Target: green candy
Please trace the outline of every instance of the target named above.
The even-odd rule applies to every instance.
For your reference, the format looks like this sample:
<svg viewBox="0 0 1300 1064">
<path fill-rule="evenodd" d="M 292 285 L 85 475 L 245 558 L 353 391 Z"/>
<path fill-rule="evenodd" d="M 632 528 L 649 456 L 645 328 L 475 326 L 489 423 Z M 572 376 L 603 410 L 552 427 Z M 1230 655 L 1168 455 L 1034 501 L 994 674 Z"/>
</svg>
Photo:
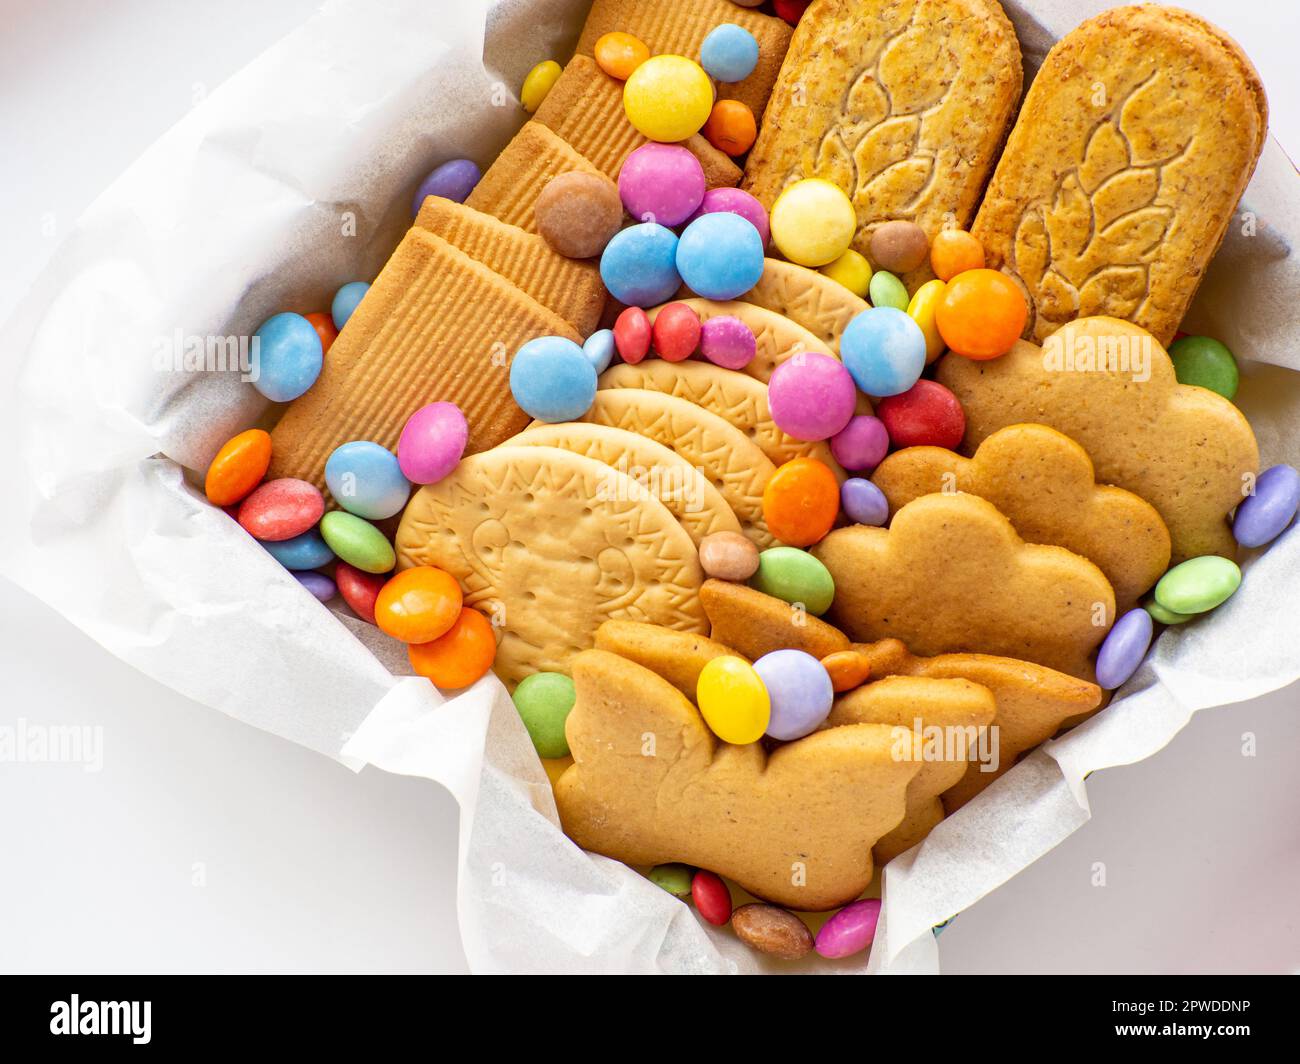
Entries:
<svg viewBox="0 0 1300 1064">
<path fill-rule="evenodd" d="M 1235 359 L 1230 350 L 1220 341 L 1204 336 L 1187 336 L 1174 341 L 1168 349 L 1179 383 L 1201 387 L 1217 393 L 1232 401 L 1238 389 L 1239 373 Z"/>
<path fill-rule="evenodd" d="M 1194 615 L 1175 613 L 1166 609 L 1153 599 L 1145 603 L 1144 607 L 1154 621 L 1169 626 L 1185 623 L 1187 621 L 1194 619 Z"/>
<path fill-rule="evenodd" d="M 829 609 L 834 598 L 835 590 L 833 577 L 821 562 L 806 551 L 791 547 L 774 547 L 760 553 L 758 569 L 749 582 L 751 587 L 792 604 L 801 604 L 810 614 L 819 615 Z"/>
<path fill-rule="evenodd" d="M 1228 599 L 1241 584 L 1241 571 L 1235 563 L 1222 557 L 1208 555 L 1190 559 L 1169 570 L 1157 583 L 1154 594 L 1156 603 L 1164 609 L 1176 614 L 1198 614 L 1213 609 Z"/>
<path fill-rule="evenodd" d="M 683 864 L 672 863 L 658 865 L 652 868 L 648 874 L 649 880 L 677 898 L 690 897 L 694 870 Z"/>
<path fill-rule="evenodd" d="M 516 688 L 513 697 L 514 704 L 540 757 L 550 759 L 567 757 L 570 751 L 565 733 L 565 722 L 577 698 L 574 683 L 570 677 L 558 673 L 542 672 L 525 677 Z"/>
<path fill-rule="evenodd" d="M 900 279 L 887 271 L 879 270 L 872 275 L 868 288 L 869 302 L 874 307 L 891 307 L 906 312 L 909 305 L 909 299 L 906 287 Z"/>
<path fill-rule="evenodd" d="M 326 543 L 341 560 L 367 573 L 380 574 L 390 571 L 396 563 L 396 556 L 392 545 L 380 530 L 369 522 L 346 511 L 331 511 L 323 516 L 320 522 L 320 532 Z"/>
</svg>

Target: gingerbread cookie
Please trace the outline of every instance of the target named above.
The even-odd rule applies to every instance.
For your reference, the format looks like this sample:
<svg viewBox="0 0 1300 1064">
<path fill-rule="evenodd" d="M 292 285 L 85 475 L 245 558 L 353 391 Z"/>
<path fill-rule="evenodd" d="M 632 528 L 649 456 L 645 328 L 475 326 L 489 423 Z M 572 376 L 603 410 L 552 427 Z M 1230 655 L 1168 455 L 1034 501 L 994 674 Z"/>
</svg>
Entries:
<svg viewBox="0 0 1300 1064">
<path fill-rule="evenodd" d="M 1115 617 L 1114 594 L 1104 575 L 1093 563 L 1060 547 L 1026 544 L 996 507 L 976 496 L 932 494 L 916 499 L 898 511 L 888 529 L 860 525 L 834 530 L 811 550 L 835 578 L 836 596 L 829 615 L 853 640 L 871 641 L 894 636 L 920 655 L 965 651 L 1006 655 L 1040 663 L 1089 680 L 1093 674 L 1089 656 L 1103 640 Z"/>
<path fill-rule="evenodd" d="M 756 286 L 738 299 L 772 311 L 794 322 L 810 332 L 829 348 L 838 353 L 840 337 L 850 321 L 860 313 L 870 308 L 869 304 L 838 282 L 815 270 L 782 260 L 767 258 L 762 277 Z"/>
<path fill-rule="evenodd" d="M 1068 437 L 1045 425 L 1023 424 L 1004 428 L 987 437 L 970 460 L 944 448 L 927 446 L 905 448 L 888 456 L 870 477 L 888 499 L 891 514 L 917 497 L 937 492 L 966 492 L 985 498 L 1010 520 L 1018 533 L 1026 542 L 1061 546 L 1094 562 L 1110 580 L 1121 615 L 1167 571 L 1170 557 L 1170 536 L 1156 509 L 1136 495 L 1119 488 L 1095 484 L 1092 463 L 1084 449 Z"/>
<path fill-rule="evenodd" d="M 736 650 L 753 661 L 777 649 L 798 649 L 821 659 L 831 654 L 849 649 L 850 641 L 844 633 L 802 609 L 745 585 L 709 578 L 700 589 L 700 600 L 711 624 L 711 638 Z"/>
<path fill-rule="evenodd" d="M 1052 47 L 1031 87 L 971 231 L 985 247 L 987 264 L 1017 278 L 1029 296 L 1030 313 L 1024 336 L 1040 341 L 1074 318 L 1103 315 L 1126 319 L 1150 331 L 1163 345 L 1172 338 L 1224 234 L 1258 159 L 1267 132 L 1267 108 L 1259 76 L 1236 44 L 1207 22 L 1177 9 L 1148 5 L 1113 9 L 1080 25 Z"/>
<path fill-rule="evenodd" d="M 627 620 L 611 620 L 602 624 L 595 634 L 595 647 L 618 655 L 650 670 L 668 681 L 694 702 L 699 673 L 708 662 L 716 657 L 737 655 L 731 648 L 702 635 L 674 630 L 657 625 Z"/>
<path fill-rule="evenodd" d="M 968 454 L 995 430 L 1021 422 L 1038 422 L 1055 428 L 1080 444 L 1092 459 L 1097 480 L 1132 491 L 1156 508 L 1171 534 L 1173 563 L 1208 553 L 1234 557 L 1237 550 L 1225 517 L 1243 498 L 1243 488 L 1259 469 L 1258 449 L 1249 422 L 1231 402 L 1206 389 L 1179 384 L 1166 351 L 1146 332 L 1128 322 L 1110 318 L 1090 318 L 1071 323 L 1050 337 L 1042 349 L 1021 341 L 1001 358 L 979 363 L 951 354 L 939 361 L 936 378 L 956 394 L 966 414 L 965 448 Z"/>
<path fill-rule="evenodd" d="M 532 233 L 537 233 L 533 207 L 542 190 L 553 177 L 572 171 L 603 174 L 597 167 L 546 126 L 535 120 L 526 123 L 486 171 L 465 202 L 470 208 L 489 214 Z"/>
<path fill-rule="evenodd" d="M 870 883 L 873 871 L 871 847 L 904 816 L 907 786 L 920 769 L 920 761 L 899 758 L 898 745 L 911 746 L 908 729 L 859 723 L 817 732 L 767 753 L 760 742 L 737 747 L 717 741 L 694 706 L 675 686 L 642 666 L 600 649 L 577 655 L 572 666 L 577 698 L 565 728 L 575 763 L 560 778 L 554 793 L 563 829 L 580 846 L 631 865 L 683 862 L 729 877 L 755 896 L 798 910 L 825 910 L 854 900 Z"/>
</svg>

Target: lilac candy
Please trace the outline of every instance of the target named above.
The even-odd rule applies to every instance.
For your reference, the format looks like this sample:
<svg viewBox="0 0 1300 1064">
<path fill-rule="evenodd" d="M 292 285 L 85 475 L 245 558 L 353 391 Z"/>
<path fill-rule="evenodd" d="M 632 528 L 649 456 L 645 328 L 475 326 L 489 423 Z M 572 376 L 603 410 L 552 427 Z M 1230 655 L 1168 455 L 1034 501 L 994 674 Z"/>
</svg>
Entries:
<svg viewBox="0 0 1300 1064">
<path fill-rule="evenodd" d="M 845 469 L 856 472 L 872 470 L 882 461 L 888 452 L 890 440 L 887 429 L 881 420 L 871 415 L 860 415 L 852 418 L 847 426 L 830 440 L 831 451 L 837 462 Z"/>
<path fill-rule="evenodd" d="M 688 150 L 678 145 L 648 142 L 628 155 L 619 173 L 618 188 L 623 204 L 632 218 L 640 222 L 654 222 L 667 227 L 676 227 L 691 217 L 705 197 L 706 182 L 703 169 L 698 159 Z"/>
<path fill-rule="evenodd" d="M 815 950 L 820 956 L 830 959 L 842 958 L 861 952 L 873 942 L 882 903 L 877 899 L 866 899 L 851 903 L 832 916 L 822 927 L 815 938 Z"/>
<path fill-rule="evenodd" d="M 817 353 L 799 353 L 777 366 L 768 382 L 769 404 L 773 421 L 786 434 L 802 441 L 820 441 L 831 437 L 842 431 L 852 417 L 856 402 L 856 391 L 852 377 L 840 361 L 831 356 Z"/>
<path fill-rule="evenodd" d="M 402 474 L 414 484 L 429 484 L 437 482 L 450 473 L 458 463 L 467 444 L 468 426 L 463 414 L 453 402 L 436 402 L 420 408 L 408 419 L 399 438 L 397 450 L 398 463 Z"/>
<path fill-rule="evenodd" d="M 336 593 L 336 586 L 333 580 L 324 574 L 313 571 L 304 571 L 291 574 L 318 600 L 323 603 L 333 598 Z"/>
<path fill-rule="evenodd" d="M 850 478 L 845 480 L 841 488 L 841 507 L 850 520 L 858 524 L 878 527 L 884 525 L 888 519 L 888 501 L 882 490 L 869 480 L 861 478 Z"/>
<path fill-rule="evenodd" d="M 808 735 L 824 722 L 831 710 L 834 693 L 829 673 L 819 660 L 806 652 L 792 649 L 784 649 L 771 652 L 759 658 L 753 666 L 766 687 L 770 702 L 771 713 L 766 735 L 776 740 L 789 741 Z"/>
<path fill-rule="evenodd" d="M 731 187 L 721 187 L 706 191 L 699 207 L 688 221 L 693 221 L 702 215 L 710 213 L 735 213 L 746 219 L 756 228 L 765 248 L 770 240 L 770 229 L 768 215 L 760 201 L 745 191 Z"/>
<path fill-rule="evenodd" d="M 1256 479 L 1254 493 L 1243 500 L 1237 508 L 1233 523 L 1233 534 L 1239 544 L 1249 548 L 1258 547 L 1270 542 L 1283 532 L 1291 522 L 1300 506 L 1300 472 L 1289 465 L 1280 464 L 1263 471 Z"/>
<path fill-rule="evenodd" d="M 756 354 L 756 338 L 750 327 L 742 320 L 734 316 L 724 315 L 706 320 L 701 325 L 700 350 L 704 357 L 711 362 L 726 369 L 741 370 L 751 362 Z"/>
<path fill-rule="evenodd" d="M 1143 608 L 1133 608 L 1115 622 L 1103 643 L 1099 652 L 1096 665 L 1096 682 L 1103 690 L 1113 690 L 1123 685 L 1135 672 L 1145 657 L 1153 636 L 1153 623 L 1150 614 Z"/>
<path fill-rule="evenodd" d="M 417 215 L 427 196 L 437 196 L 459 203 L 464 202 L 482 177 L 482 173 L 478 165 L 469 159 L 456 159 L 444 163 L 437 167 L 420 183 L 413 200 L 412 215 Z"/>
</svg>

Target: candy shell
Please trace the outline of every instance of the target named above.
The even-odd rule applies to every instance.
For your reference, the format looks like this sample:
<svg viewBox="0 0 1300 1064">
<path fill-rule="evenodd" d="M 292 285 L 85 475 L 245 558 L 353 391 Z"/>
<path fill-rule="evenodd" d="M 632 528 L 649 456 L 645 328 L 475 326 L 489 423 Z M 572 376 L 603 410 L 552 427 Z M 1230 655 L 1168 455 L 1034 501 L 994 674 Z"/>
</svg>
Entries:
<svg viewBox="0 0 1300 1064">
<path fill-rule="evenodd" d="M 1228 559 L 1211 554 L 1190 559 L 1170 569 L 1158 582 L 1154 591 L 1155 600 L 1165 609 L 1177 614 L 1199 614 L 1213 609 L 1228 599 L 1241 585 L 1241 572 L 1237 565 Z"/>
<path fill-rule="evenodd" d="M 641 307 L 628 307 L 617 316 L 613 330 L 616 349 L 623 362 L 630 364 L 636 364 L 643 360 L 649 352 L 652 338 L 652 326 L 648 316 Z"/>
<path fill-rule="evenodd" d="M 743 102 L 731 99 L 723 99 L 715 104 L 702 130 L 703 135 L 710 144 L 728 156 L 737 157 L 749 151 L 757 138 L 757 124 L 752 110 Z"/>
<path fill-rule="evenodd" d="M 337 447 L 327 460 L 325 468 L 325 480 L 332 497 L 346 510 L 369 520 L 383 520 L 400 512 L 409 498 L 410 484 L 401 469 L 398 458 L 388 450 L 370 441 L 354 441 Z"/>
<path fill-rule="evenodd" d="M 647 878 L 653 883 L 678 899 L 685 899 L 691 896 L 691 885 L 695 870 L 689 866 L 677 863 L 655 865 L 649 872 Z"/>
<path fill-rule="evenodd" d="M 559 63 L 553 60 L 546 60 L 535 65 L 526 76 L 520 91 L 520 100 L 525 112 L 531 114 L 537 111 L 563 72 Z"/>
<path fill-rule="evenodd" d="M 407 480 L 416 484 L 430 484 L 439 481 L 454 469 L 463 455 L 468 440 L 468 426 L 463 414 L 453 402 L 436 402 L 420 408 L 409 417 L 398 440 L 397 455 L 400 470 Z"/>
<path fill-rule="evenodd" d="M 412 205 L 412 216 L 417 215 L 427 196 L 437 196 L 460 204 L 466 200 L 482 177 L 482 172 L 479 166 L 471 160 L 462 158 L 450 160 L 439 165 L 422 180 L 416 191 Z"/>
<path fill-rule="evenodd" d="M 696 686 L 696 701 L 705 722 L 720 740 L 735 745 L 743 745 L 758 741 L 763 735 L 768 725 L 770 714 L 770 702 L 761 678 L 750 664 L 740 657 L 726 655 L 709 660 L 699 674 Z"/>
<path fill-rule="evenodd" d="M 891 441 L 895 447 L 932 446 L 955 450 L 964 438 L 966 424 L 964 412 L 955 394 L 937 381 L 923 379 L 917 381 L 908 391 L 882 399 L 877 405 L 876 413 L 887 429 Z"/>
<path fill-rule="evenodd" d="M 927 363 L 932 363 L 945 351 L 946 346 L 938 329 L 936 319 L 936 310 L 946 291 L 946 286 L 943 281 L 935 279 L 927 282 L 920 286 L 913 295 L 906 309 L 907 313 L 920 327 L 926 340 Z"/>
<path fill-rule="evenodd" d="M 339 558 L 361 570 L 371 573 L 386 573 L 394 567 L 396 558 L 392 545 L 380 530 L 365 520 L 345 511 L 335 511 L 325 514 L 320 523 L 320 531 L 325 541 Z"/>
<path fill-rule="evenodd" d="M 576 690 L 570 677 L 558 673 L 542 672 L 525 677 L 517 686 L 512 697 L 517 711 L 540 757 L 545 758 L 567 757 L 570 751 L 565 734 L 565 722 L 576 700 Z"/>
<path fill-rule="evenodd" d="M 839 487 L 834 474 L 826 464 L 812 457 L 798 457 L 779 466 L 770 477 L 764 489 L 762 503 L 764 521 L 772 535 L 785 544 L 797 547 L 806 547 L 818 542 L 829 533 L 839 513 Z"/>
<path fill-rule="evenodd" d="M 551 336 L 537 338 L 526 343 L 515 356 L 510 368 L 510 387 L 515 401 L 529 416 L 548 423 L 576 420 L 585 414 L 594 400 L 597 387 L 596 372 L 580 346 L 567 338 Z"/>
<path fill-rule="evenodd" d="M 737 214 L 723 212 L 702 215 L 688 225 L 681 237 L 676 250 L 676 267 L 681 279 L 693 291 L 703 298 L 719 301 L 732 300 L 750 290 L 761 279 L 765 266 L 763 242 L 759 233 L 751 223 Z"/>
<path fill-rule="evenodd" d="M 851 649 L 832 653 L 821 659 L 821 664 L 829 675 L 834 693 L 841 693 L 851 690 L 865 683 L 871 674 L 871 659 L 865 654 Z"/>
<path fill-rule="evenodd" d="M 808 552 L 792 547 L 780 546 L 761 551 L 759 559 L 759 567 L 749 582 L 750 586 L 762 592 L 792 604 L 798 604 L 814 615 L 821 615 L 830 607 L 834 598 L 834 580 L 824 564 Z"/>
<path fill-rule="evenodd" d="M 637 66 L 625 82 L 623 99 L 625 112 L 633 127 L 644 136 L 653 141 L 673 143 L 688 139 L 700 130 L 708 118 L 714 102 L 714 90 L 709 77 L 699 65 L 684 57 L 673 55 L 656 55 Z"/>
<path fill-rule="evenodd" d="M 261 545 L 285 568 L 295 572 L 318 568 L 327 564 L 334 559 L 334 554 L 316 527 L 300 535 L 284 541 L 261 541 Z"/>
<path fill-rule="evenodd" d="M 455 578 L 445 571 L 434 566 L 422 565 L 409 568 L 392 576 L 380 591 L 375 604 L 376 623 L 381 630 L 394 638 L 410 644 L 428 643 L 447 633 L 459 618 L 463 605 L 462 592 Z"/>
<path fill-rule="evenodd" d="M 898 277 L 882 268 L 873 273 L 868 288 L 868 298 L 873 307 L 890 307 L 905 312 L 910 304 L 906 287 Z"/>
<path fill-rule="evenodd" d="M 834 692 L 830 676 L 818 659 L 800 650 L 782 648 L 758 658 L 753 667 L 763 682 L 770 700 L 770 717 L 765 735 L 780 741 L 791 741 L 810 734 L 824 722 L 831 710 Z"/>
<path fill-rule="evenodd" d="M 723 83 L 735 83 L 743 80 L 753 72 L 759 59 L 759 45 L 752 33 L 740 26 L 729 23 L 722 23 L 709 32 L 700 46 L 701 65 L 710 76 Z"/>
<path fill-rule="evenodd" d="M 239 507 L 238 522 L 256 539 L 276 542 L 288 540 L 300 535 L 315 526 L 324 512 L 324 500 L 319 490 L 313 484 L 294 478 L 281 478 L 263 484 L 246 497 Z"/>
<path fill-rule="evenodd" d="M 319 601 L 323 603 L 331 600 L 336 595 L 336 586 L 334 581 L 324 574 L 310 570 L 308 571 L 299 571 L 292 574 L 301 585 Z"/>
<path fill-rule="evenodd" d="M 905 220 L 892 220 L 879 224 L 872 234 L 869 246 L 871 258 L 878 268 L 897 274 L 907 273 L 920 267 L 927 259 L 929 252 L 929 240 L 924 230 L 916 223 Z"/>
<path fill-rule="evenodd" d="M 370 285 L 365 282 L 355 281 L 342 285 L 336 293 L 331 306 L 331 314 L 333 322 L 338 329 L 342 330 L 346 323 L 369 290 Z"/>
<path fill-rule="evenodd" d="M 701 870 L 695 873 L 692 882 L 691 891 L 692 899 L 701 917 L 714 926 L 723 926 L 731 919 L 733 904 L 729 889 L 723 880 L 712 872 Z"/>
<path fill-rule="evenodd" d="M 768 395 L 772 419 L 781 431 L 800 441 L 821 441 L 836 435 L 846 427 L 853 416 L 857 395 L 853 378 L 840 361 L 831 356 L 818 353 L 799 353 L 779 364 L 769 378 Z"/>
<path fill-rule="evenodd" d="M 830 445 L 833 457 L 846 470 L 861 471 L 874 469 L 888 453 L 889 443 L 888 431 L 879 419 L 870 415 L 855 415 L 843 430 L 831 438 Z"/>
<path fill-rule="evenodd" d="M 631 226 L 616 234 L 609 242 L 602 253 L 600 267 L 602 280 L 614 299 L 630 306 L 646 307 L 657 305 L 673 297 L 682 281 L 677 264 L 678 237 L 669 229 L 656 223 L 647 222 Z"/>
<path fill-rule="evenodd" d="M 1145 602 L 1143 607 L 1155 622 L 1170 626 L 1181 624 L 1194 619 L 1197 615 L 1189 614 L 1181 614 L 1170 611 L 1161 606 L 1152 598 Z"/>
<path fill-rule="evenodd" d="M 1203 387 L 1231 400 L 1235 397 L 1239 383 L 1239 370 L 1234 357 L 1228 347 L 1218 340 L 1205 336 L 1186 336 L 1172 342 L 1168 350 L 1179 383 Z"/>
<path fill-rule="evenodd" d="M 807 267 L 820 267 L 836 260 L 847 250 L 857 229 L 856 213 L 848 197 L 839 187 L 824 179 L 808 178 L 796 182 L 785 189 L 777 199 L 771 211 L 770 221 L 773 240 L 784 256 L 791 261 Z"/>
<path fill-rule="evenodd" d="M 488 672 L 493 662 L 496 650 L 496 638 L 491 624 L 483 614 L 469 607 L 462 607 L 456 620 L 444 634 L 429 642 L 408 644 L 408 658 L 416 674 L 426 677 L 437 687 L 448 690 L 468 687 Z"/>
<path fill-rule="evenodd" d="M 1123 685 L 1133 674 L 1143 661 L 1152 640 L 1153 624 L 1151 615 L 1143 608 L 1134 608 L 1127 612 L 1115 622 L 1100 648 L 1096 664 L 1096 683 L 1104 690 L 1114 690 Z"/>
<path fill-rule="evenodd" d="M 334 323 L 330 314 L 322 312 L 313 312 L 304 316 L 311 323 L 321 341 L 323 353 L 327 356 L 334 340 L 338 337 L 338 330 Z"/>
<path fill-rule="evenodd" d="M 572 171 L 555 175 L 542 189 L 534 205 L 534 219 L 538 232 L 556 252 L 569 258 L 586 259 L 600 255 L 622 227 L 624 215 L 618 188 L 613 181 L 601 174 Z"/>
<path fill-rule="evenodd" d="M 703 215 L 715 213 L 732 213 L 743 217 L 753 225 L 758 232 L 765 248 L 770 238 L 770 227 L 767 212 L 761 203 L 749 193 L 737 188 L 724 186 L 706 191 L 700 206 L 687 222 L 692 222 Z"/>
<path fill-rule="evenodd" d="M 738 938 L 756 951 L 785 960 L 797 960 L 807 955 L 815 947 L 812 933 L 799 917 L 788 911 L 768 904 L 752 903 L 736 908 L 731 917 L 732 927 Z"/>
<path fill-rule="evenodd" d="M 606 74 L 621 81 L 626 81 L 637 68 L 650 58 L 650 51 L 647 45 L 634 35 L 619 31 L 614 31 L 605 34 L 598 38 L 593 49 L 593 54 L 597 63 Z"/>
<path fill-rule="evenodd" d="M 335 566 L 334 577 L 339 593 L 346 603 L 359 618 L 371 624 L 375 624 L 375 602 L 387 579 L 384 575 L 366 573 L 342 561 Z"/>
<path fill-rule="evenodd" d="M 945 343 L 954 353 L 977 360 L 996 358 L 1008 352 L 1021 335 L 1028 317 L 1028 305 L 1019 287 L 1006 275 L 992 269 L 975 269 L 963 272 L 952 278 L 936 308 L 936 324 Z"/>
<path fill-rule="evenodd" d="M 850 248 L 832 262 L 820 268 L 822 274 L 838 283 L 860 298 L 865 299 L 868 295 L 873 272 L 867 259 L 862 254 Z"/>
<path fill-rule="evenodd" d="M 877 899 L 866 899 L 853 902 L 834 914 L 822 927 L 815 938 L 815 949 L 820 956 L 831 959 L 843 958 L 861 952 L 873 942 L 882 902 Z"/>
<path fill-rule="evenodd" d="M 685 303 L 676 302 L 665 305 L 658 313 L 652 327 L 652 343 L 655 351 L 664 361 L 677 362 L 685 360 L 698 348 L 701 335 L 701 322 L 697 313 Z"/>
<path fill-rule="evenodd" d="M 931 267 L 938 280 L 947 281 L 964 271 L 985 268 L 985 256 L 983 248 L 979 241 L 967 231 L 955 229 L 943 229 L 931 241 L 930 256 Z"/>
<path fill-rule="evenodd" d="M 903 311 L 890 307 L 875 307 L 859 313 L 845 329 L 840 340 L 841 357 L 859 389 L 871 396 L 885 397 L 904 393 L 916 383 L 925 367 L 926 351 L 925 338 L 919 326 Z"/>
<path fill-rule="evenodd" d="M 650 142 L 629 153 L 619 172 L 618 189 L 623 206 L 634 220 L 642 222 L 656 222 L 667 227 L 676 227 L 692 216 L 702 204 L 706 188 L 705 172 L 696 156 L 680 145 Z"/>
<path fill-rule="evenodd" d="M 613 330 L 603 329 L 592 334 L 583 344 L 583 352 L 597 374 L 603 373 L 611 364 L 615 350 L 615 340 Z"/>
<path fill-rule="evenodd" d="M 236 435 L 222 445 L 210 464 L 205 477 L 205 495 L 216 506 L 229 506 L 240 501 L 256 488 L 266 473 L 271 459 L 272 445 L 270 434 L 260 429 L 250 429 Z"/>
<path fill-rule="evenodd" d="M 773 7 L 777 15 L 792 26 L 797 26 L 812 0 L 773 0 Z"/>
<path fill-rule="evenodd" d="M 862 478 L 847 478 L 840 487 L 840 504 L 846 516 L 854 523 L 876 527 L 884 526 L 889 516 L 888 501 L 881 489 L 869 480 Z"/>
<path fill-rule="evenodd" d="M 257 376 L 251 382 L 256 390 L 274 402 L 289 402 L 305 393 L 317 380 L 323 364 L 323 346 L 320 337 L 310 322 L 301 315 L 284 311 L 264 321 L 254 334 L 256 361 L 253 365 Z"/>
<path fill-rule="evenodd" d="M 1290 525 L 1300 507 L 1300 473 L 1290 465 L 1280 464 L 1264 470 L 1256 479 L 1253 492 L 1238 505 L 1233 522 L 1233 534 L 1239 544 L 1249 548 L 1259 547 L 1272 541 Z"/>
<path fill-rule="evenodd" d="M 699 543 L 698 552 L 700 564 L 706 575 L 718 579 L 736 582 L 748 580 L 757 570 L 759 562 L 759 552 L 754 543 L 740 532 L 722 531 L 705 536 Z"/>
<path fill-rule="evenodd" d="M 727 369 L 740 370 L 749 364 L 756 355 L 757 341 L 753 332 L 745 322 L 733 316 L 723 315 L 708 319 L 701 325 L 700 351 L 708 361 Z"/>
</svg>

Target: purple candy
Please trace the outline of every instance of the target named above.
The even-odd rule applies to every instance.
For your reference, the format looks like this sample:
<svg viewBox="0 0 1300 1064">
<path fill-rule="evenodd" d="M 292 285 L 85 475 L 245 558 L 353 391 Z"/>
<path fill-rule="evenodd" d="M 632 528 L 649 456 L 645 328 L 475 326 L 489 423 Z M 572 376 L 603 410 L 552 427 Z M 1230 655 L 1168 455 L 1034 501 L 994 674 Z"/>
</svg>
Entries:
<svg viewBox="0 0 1300 1064">
<path fill-rule="evenodd" d="M 1113 690 L 1123 685 L 1135 672 L 1144 658 L 1151 643 L 1153 632 L 1153 622 L 1149 613 L 1143 608 L 1134 608 L 1129 611 L 1114 624 L 1103 643 L 1099 652 L 1096 665 L 1096 682 L 1103 690 Z"/>
<path fill-rule="evenodd" d="M 699 208 L 687 221 L 693 221 L 702 215 L 710 213 L 735 213 L 749 221 L 758 231 L 765 248 L 770 241 L 770 227 L 767 213 L 760 201 L 745 191 L 731 187 L 722 187 L 708 190 L 705 194 Z"/>
<path fill-rule="evenodd" d="M 820 956 L 831 959 L 841 958 L 853 955 L 868 947 L 873 941 L 879 917 L 881 902 L 877 899 L 866 899 L 851 903 L 832 916 L 822 927 L 815 938 L 815 950 Z"/>
<path fill-rule="evenodd" d="M 629 154 L 619 172 L 618 187 L 623 204 L 632 218 L 640 222 L 653 222 L 671 228 L 685 222 L 701 204 L 705 196 L 706 182 L 702 166 L 691 152 L 679 145 L 648 143 Z"/>
<path fill-rule="evenodd" d="M 713 363 L 727 369 L 740 370 L 749 364 L 756 355 L 756 338 L 750 327 L 738 317 L 726 315 L 707 319 L 701 325 L 700 349 L 704 357 Z"/>
<path fill-rule="evenodd" d="M 845 428 L 852 416 L 856 403 L 856 389 L 851 375 L 841 362 L 831 356 L 817 353 L 799 353 L 777 366 L 768 382 L 769 404 L 773 421 L 786 434 L 802 441 L 820 441 L 835 435 Z"/>
<path fill-rule="evenodd" d="M 847 470 L 856 471 L 872 470 L 882 461 L 888 452 L 890 440 L 887 429 L 881 420 L 871 415 L 859 415 L 852 418 L 847 426 L 829 440 L 832 453 L 838 463 Z"/>
<path fill-rule="evenodd" d="M 884 525 L 888 518 L 888 502 L 883 492 L 871 481 L 861 478 L 850 478 L 845 480 L 841 488 L 841 508 L 853 523 L 878 527 Z"/>
<path fill-rule="evenodd" d="M 456 159 L 444 163 L 437 167 L 420 183 L 413 200 L 412 215 L 417 215 L 427 196 L 437 196 L 459 203 L 464 202 L 482 177 L 482 173 L 478 165 L 469 159 Z"/>
<path fill-rule="evenodd" d="M 397 449 L 398 461 L 402 474 L 414 484 L 430 484 L 439 481 L 454 469 L 462 456 L 467 443 L 468 427 L 464 415 L 453 402 L 436 402 L 420 408 L 408 419 L 399 438 Z"/>
<path fill-rule="evenodd" d="M 805 652 L 792 649 L 784 649 L 765 654 L 754 663 L 754 669 L 762 680 L 770 699 L 771 714 L 766 733 L 769 737 L 783 741 L 795 740 L 813 732 L 829 716 L 834 695 L 832 683 L 828 672 L 818 659 Z"/>
<path fill-rule="evenodd" d="M 324 574 L 313 571 L 305 571 L 301 572 L 293 572 L 293 576 L 320 602 L 328 602 L 336 593 L 336 586 L 333 580 Z"/>
<path fill-rule="evenodd" d="M 1283 532 L 1293 519 L 1300 504 L 1300 472 L 1287 464 L 1280 464 L 1263 471 L 1256 480 L 1254 493 L 1243 500 L 1237 508 L 1233 523 L 1233 534 L 1239 544 L 1249 548 L 1258 547 L 1270 542 Z"/>
</svg>

